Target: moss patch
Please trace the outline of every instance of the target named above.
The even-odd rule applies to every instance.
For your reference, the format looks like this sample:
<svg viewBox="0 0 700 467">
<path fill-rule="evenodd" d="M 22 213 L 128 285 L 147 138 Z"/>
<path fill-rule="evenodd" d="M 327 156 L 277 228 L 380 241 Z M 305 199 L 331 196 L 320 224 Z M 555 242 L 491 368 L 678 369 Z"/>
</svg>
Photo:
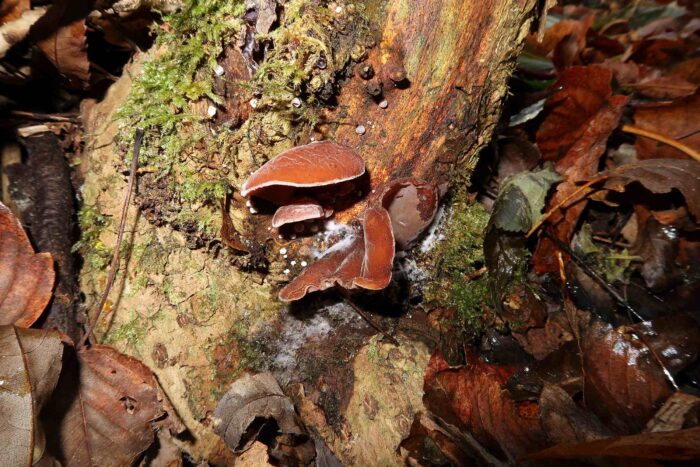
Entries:
<svg viewBox="0 0 700 467">
<path fill-rule="evenodd" d="M 469 333 L 479 333 L 483 326 L 482 319 L 484 306 L 488 301 L 488 290 L 486 273 L 474 278 L 470 277 L 484 265 L 483 245 L 485 229 L 490 216 L 480 204 L 466 201 L 466 196 L 462 197 L 458 194 L 452 205 L 452 210 L 444 235 L 445 239 L 437 246 L 438 252 L 431 252 L 431 257 L 437 258 L 435 268 L 438 272 L 426 290 L 426 298 L 437 305 L 453 307 L 456 312 L 456 325 Z"/>
</svg>

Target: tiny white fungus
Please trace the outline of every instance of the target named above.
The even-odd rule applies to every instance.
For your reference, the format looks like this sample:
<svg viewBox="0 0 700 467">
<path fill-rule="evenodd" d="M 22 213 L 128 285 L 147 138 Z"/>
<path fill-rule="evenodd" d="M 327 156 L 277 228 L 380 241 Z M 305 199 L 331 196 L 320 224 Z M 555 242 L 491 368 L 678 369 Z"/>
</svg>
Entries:
<svg viewBox="0 0 700 467">
<path fill-rule="evenodd" d="M 383 109 L 386 109 L 388 106 L 388 101 L 385 99 L 379 103 L 379 107 Z"/>
<path fill-rule="evenodd" d="M 285 255 L 287 253 L 287 249 L 286 248 L 282 248 L 281 250 L 280 248 L 280 254 Z"/>
<path fill-rule="evenodd" d="M 308 263 L 305 261 L 301 261 L 300 265 L 303 267 L 306 267 Z"/>
<path fill-rule="evenodd" d="M 252 108 L 256 108 L 258 104 L 258 99 L 256 98 L 254 98 L 250 100 L 249 103 Z"/>
<path fill-rule="evenodd" d="M 217 112 L 216 106 L 210 105 L 207 110 L 207 115 L 211 118 L 215 116 Z"/>
<path fill-rule="evenodd" d="M 294 107 L 300 107 L 302 103 L 301 99 L 297 97 L 295 97 L 291 102 Z"/>
<path fill-rule="evenodd" d="M 218 76 L 223 76 L 225 72 L 224 68 L 220 65 L 218 63 L 214 69 L 214 73 Z"/>
<path fill-rule="evenodd" d="M 295 266 L 297 262 L 296 260 L 293 260 L 289 263 L 293 266 Z"/>
<path fill-rule="evenodd" d="M 337 13 L 341 13 L 342 12 L 342 8 L 341 6 L 337 6 L 335 9 L 336 14 Z"/>
<path fill-rule="evenodd" d="M 362 135 L 365 134 L 366 130 L 366 128 L 362 125 L 358 125 L 355 130 L 355 131 L 358 135 Z"/>
<path fill-rule="evenodd" d="M 286 269 L 282 272 L 285 274 L 289 274 L 290 272 L 290 270 L 288 269 Z"/>
</svg>

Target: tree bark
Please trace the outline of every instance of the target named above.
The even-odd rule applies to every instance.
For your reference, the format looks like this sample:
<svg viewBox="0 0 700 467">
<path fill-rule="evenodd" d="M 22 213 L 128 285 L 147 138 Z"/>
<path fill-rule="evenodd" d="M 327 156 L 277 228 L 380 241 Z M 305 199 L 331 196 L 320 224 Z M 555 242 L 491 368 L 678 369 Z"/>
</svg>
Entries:
<svg viewBox="0 0 700 467">
<path fill-rule="evenodd" d="M 142 360 L 154 370 L 165 391 L 193 436 L 193 440 L 177 442 L 195 458 L 226 464 L 231 459 L 227 449 L 211 430 L 211 413 L 229 384 L 243 371 L 271 369 L 295 403 L 307 428 L 324 442 L 347 465 L 401 465 L 396 449 L 422 406 L 422 382 L 430 351 L 429 341 L 408 330 L 424 327 L 403 310 L 385 310 L 389 315 L 402 316 L 401 320 L 384 320 L 383 324 L 398 326 L 399 348 L 387 343 L 342 303 L 323 302 L 287 307 L 276 301 L 277 281 L 290 277 L 281 272 L 308 257 L 308 244 L 283 258 L 276 243 L 271 255 L 270 274 L 236 268 L 232 253 L 188 248 L 185 236 L 170 226 L 150 224 L 133 205 L 129 220 L 131 250 L 97 332 L 105 341 Z M 357 150 L 367 164 L 372 189 L 393 178 L 411 176 L 446 185 L 456 173 L 464 181 L 496 125 L 515 58 L 534 18 L 537 0 L 390 0 L 386 2 L 364 1 L 377 40 L 364 62 L 354 65 L 353 76 L 341 83 L 335 106 L 324 109 L 314 137 L 332 138 Z M 85 156 L 85 204 L 116 223 L 126 185 L 120 151 L 114 143 L 118 130 L 111 117 L 130 91 L 132 76 L 138 76 L 143 61 L 154 55 L 139 57 L 102 102 L 85 108 L 86 133 L 90 135 Z M 107 271 L 86 264 L 80 282 L 89 302 L 99 295 Z M 336 222 L 351 222 L 365 206 L 360 202 L 336 216 Z M 100 243 L 113 246 L 115 231 L 106 228 L 98 234 Z M 233 213 L 236 225 L 247 225 L 250 214 L 243 208 Z M 267 223 L 253 222 L 256 237 L 266 238 Z M 375 70 L 372 79 L 361 69 L 368 64 Z M 374 95 L 380 79 L 383 92 L 378 95 Z M 270 144 L 268 158 L 277 155 Z"/>
</svg>

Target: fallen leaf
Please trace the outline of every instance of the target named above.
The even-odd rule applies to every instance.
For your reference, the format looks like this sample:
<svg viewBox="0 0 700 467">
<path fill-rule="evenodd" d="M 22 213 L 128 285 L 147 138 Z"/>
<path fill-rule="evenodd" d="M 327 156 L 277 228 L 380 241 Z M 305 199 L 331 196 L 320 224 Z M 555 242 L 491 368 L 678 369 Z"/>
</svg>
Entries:
<svg viewBox="0 0 700 467">
<path fill-rule="evenodd" d="M 0 437 L 3 441 L 3 448 L 0 452 L 0 464 L 9 466 L 22 465 L 31 465 L 41 460 L 50 461 L 50 456 L 45 455 L 45 441 L 44 432 L 38 420 L 39 414 L 56 386 L 61 371 L 63 347 L 59 333 L 55 331 L 24 329 L 4 324 L 0 329 L 0 405 L 3 409 L 3 416 L 0 422 Z"/>
<path fill-rule="evenodd" d="M 154 442 L 156 421 L 166 415 L 165 407 L 167 403 L 152 372 L 138 360 L 122 354 L 107 346 L 94 345 L 90 349 L 78 352 L 66 361 L 54 398 L 42 418 L 47 429 L 48 450 L 65 466 L 84 466 L 88 465 L 111 466 L 131 465 Z M 160 424 L 173 420 L 174 414 L 169 412 L 169 416 Z"/>
<path fill-rule="evenodd" d="M 678 76 L 669 75 L 650 79 L 645 79 L 633 84 L 628 85 L 634 90 L 641 95 L 657 99 L 674 99 L 689 96 L 694 94 L 698 86 Z"/>
<path fill-rule="evenodd" d="M 555 206 L 579 188 L 575 183 L 591 177 L 597 173 L 599 160 L 605 151 L 608 137 L 617 126 L 628 98 L 624 96 L 611 96 L 612 92 L 610 84 L 611 72 L 603 67 L 592 66 L 588 67 L 573 67 L 566 70 L 559 82 L 560 90 L 547 100 L 553 108 L 537 133 L 537 143 L 546 158 L 556 158 L 555 169 L 564 177 L 564 181 L 558 185 L 554 195 L 549 202 L 549 206 Z M 568 244 L 579 217 L 585 206 L 585 202 L 580 202 L 567 208 L 564 212 L 556 211 L 549 219 L 555 237 Z M 558 273 L 559 266 L 556 253 L 558 249 L 553 241 L 542 237 L 533 256 L 533 264 L 537 273 Z"/>
<path fill-rule="evenodd" d="M 54 3 L 42 18 L 33 25 L 30 34 L 32 40 L 51 63 L 55 66 L 59 73 L 63 75 L 76 84 L 82 86 L 89 80 L 89 69 L 90 65 L 88 60 L 86 34 L 87 29 L 85 19 L 92 9 L 90 1 L 80 1 L 62 0 Z"/>
<path fill-rule="evenodd" d="M 635 126 L 647 130 L 662 134 L 667 137 L 678 141 L 700 152 L 700 93 L 684 98 L 678 99 L 670 103 L 641 106 L 636 107 L 634 113 Z M 668 159 L 689 159 L 686 154 L 672 147 L 648 138 L 637 136 L 636 141 L 638 160 L 661 158 Z"/>
<path fill-rule="evenodd" d="M 591 66 L 577 66 L 566 69 L 551 89 L 557 90 L 545 101 L 545 110 L 546 116 L 539 128 L 536 135 L 536 143 L 542 154 L 544 160 L 555 160 L 565 155 L 573 145 L 583 138 L 584 134 L 592 124 L 592 120 L 599 112 L 607 107 L 607 103 L 612 95 L 611 81 L 612 73 L 607 68 L 597 65 Z"/>
<path fill-rule="evenodd" d="M 30 9 L 30 0 L 4 0 L 0 6 L 0 25 L 2 25 L 17 19 L 26 11 Z"/>
<path fill-rule="evenodd" d="M 583 362 L 585 385 L 584 393 L 587 406 L 607 425 L 620 433 L 627 434 L 640 431 L 656 411 L 671 394 L 673 390 L 661 365 L 654 356 L 658 357 L 670 373 L 675 374 L 697 358 L 700 348 L 700 329 L 694 319 L 686 315 L 676 315 L 614 329 L 610 326 L 599 322 L 589 327 L 583 339 Z"/>
<path fill-rule="evenodd" d="M 260 373 L 255 375 L 245 375 L 233 383 L 219 402 L 214 412 L 215 421 L 214 430 L 235 453 L 245 452 L 258 439 L 269 446 L 268 454 L 274 453 L 284 459 L 300 458 L 304 466 L 315 458 L 315 448 L 295 411 L 293 403 L 282 391 L 273 375 L 269 373 Z M 260 436 L 266 428 L 275 427 L 272 440 Z"/>
<path fill-rule="evenodd" d="M 676 263 L 679 239 L 677 230 L 671 227 L 664 226 L 651 215 L 647 215 L 646 220 L 642 223 L 643 227 L 637 237 L 635 242 L 630 249 L 631 254 L 640 256 L 642 260 L 640 273 L 649 289 L 655 292 L 661 292 L 668 289 L 682 281 L 682 274 Z"/>
<path fill-rule="evenodd" d="M 680 430 L 684 428 L 689 428 L 698 424 L 700 413 L 700 399 L 696 396 L 680 391 L 673 394 L 663 405 L 645 427 L 645 432 L 664 432 Z"/>
<path fill-rule="evenodd" d="M 20 223 L 6 206 L 0 203 L 0 325 L 13 324 L 20 327 L 29 327 L 39 318 L 51 298 L 52 289 L 54 280 L 53 262 L 50 253 L 35 253 Z"/>
<path fill-rule="evenodd" d="M 700 426 L 689 429 L 669 432 L 643 433 L 635 435 L 608 438 L 577 444 L 560 444 L 533 454 L 525 456 L 523 460 L 552 459 L 572 459 L 584 457 L 612 457 L 638 459 L 678 460 L 692 460 L 700 457 Z"/>
<path fill-rule="evenodd" d="M 425 375 L 424 392 L 424 403 L 430 411 L 447 422 L 467 431 L 490 452 L 500 451 L 511 460 L 542 447 L 544 435 L 540 426 L 537 405 L 531 402 L 519 403 L 514 402 L 502 387 L 513 372 L 513 368 L 489 365 L 473 357 L 469 357 L 469 363 L 460 368 L 450 368 L 437 351 L 432 357 Z"/>
<path fill-rule="evenodd" d="M 542 426 L 551 444 L 585 442 L 608 437 L 614 434 L 594 415 L 578 406 L 567 392 L 558 386 L 546 384 L 541 393 L 539 401 Z"/>
</svg>

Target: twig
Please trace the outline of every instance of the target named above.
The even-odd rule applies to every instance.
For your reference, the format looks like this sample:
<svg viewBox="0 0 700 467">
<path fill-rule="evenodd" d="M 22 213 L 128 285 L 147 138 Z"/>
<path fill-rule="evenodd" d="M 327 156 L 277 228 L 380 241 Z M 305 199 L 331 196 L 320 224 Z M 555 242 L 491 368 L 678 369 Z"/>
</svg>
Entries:
<svg viewBox="0 0 700 467">
<path fill-rule="evenodd" d="M 389 340 L 393 345 L 400 346 L 399 342 L 392 336 L 390 335 L 370 318 L 358 305 L 353 302 L 347 291 L 342 291 L 341 295 L 345 302 L 352 307 L 357 314 L 363 319 L 373 328 Z"/>
<path fill-rule="evenodd" d="M 32 120 L 76 123 L 80 120 L 80 115 L 76 113 L 58 114 L 47 114 L 30 112 L 24 111 L 14 110 L 9 113 L 13 116 L 24 117 Z"/>
<path fill-rule="evenodd" d="M 134 142 L 133 154 L 131 164 L 131 171 L 129 177 L 126 193 L 122 209 L 121 218 L 115 247 L 105 288 L 94 316 L 77 346 L 78 350 L 82 348 L 91 334 L 107 301 L 110 291 L 115 279 L 119 266 L 121 245 L 125 228 L 128 210 L 135 180 L 137 171 L 139 153 L 144 134 L 144 129 L 137 129 Z"/>
<path fill-rule="evenodd" d="M 580 258 L 565 244 L 558 238 L 549 234 L 546 230 L 543 231 L 543 235 L 549 238 L 579 266 L 582 270 L 605 290 L 622 306 L 637 319 L 644 322 L 644 318 L 636 312 L 626 300 L 609 284 L 601 277 L 584 261 Z"/>
<path fill-rule="evenodd" d="M 621 127 L 622 131 L 649 138 L 668 145 L 684 153 L 697 161 L 700 161 L 700 152 L 683 143 L 661 134 L 634 126 L 625 124 Z"/>
<path fill-rule="evenodd" d="M 592 185 L 609 177 L 608 175 L 604 175 L 595 178 L 589 181 L 567 196 L 556 205 L 549 209 L 531 229 L 527 232 L 526 238 L 529 238 L 548 218 L 574 198 L 578 201 L 578 196 L 582 194 L 584 190 L 588 188 Z"/>
</svg>

